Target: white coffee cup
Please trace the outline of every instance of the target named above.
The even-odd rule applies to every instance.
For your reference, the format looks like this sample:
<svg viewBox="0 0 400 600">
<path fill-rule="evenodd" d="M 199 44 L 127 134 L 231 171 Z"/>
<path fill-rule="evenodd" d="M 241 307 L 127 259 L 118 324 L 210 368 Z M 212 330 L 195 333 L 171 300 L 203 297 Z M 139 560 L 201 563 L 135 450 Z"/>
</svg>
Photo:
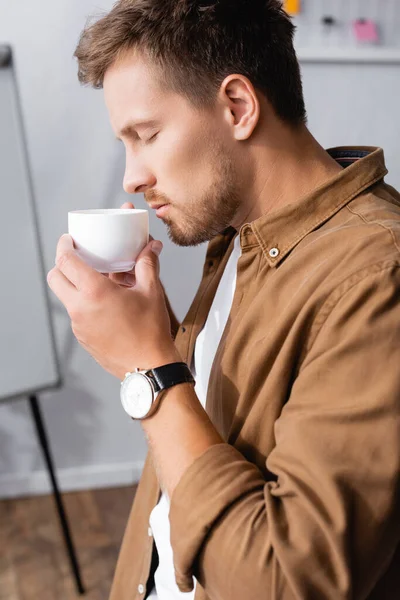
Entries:
<svg viewBox="0 0 400 600">
<path fill-rule="evenodd" d="M 73 239 L 78 256 L 94 269 L 102 273 L 118 273 L 130 271 L 134 266 L 137 258 L 149 241 L 149 214 L 147 210 L 131 209 L 95 209 L 93 210 L 77 210 L 68 212 L 68 227 L 69 233 Z"/>
</svg>

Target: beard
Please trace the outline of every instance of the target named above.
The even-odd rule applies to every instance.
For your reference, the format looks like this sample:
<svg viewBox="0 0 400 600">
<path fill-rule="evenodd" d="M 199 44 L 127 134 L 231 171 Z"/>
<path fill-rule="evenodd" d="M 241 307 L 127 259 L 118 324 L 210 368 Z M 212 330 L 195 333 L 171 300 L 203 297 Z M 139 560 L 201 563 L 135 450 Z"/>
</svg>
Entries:
<svg viewBox="0 0 400 600">
<path fill-rule="evenodd" d="M 167 196 L 151 190 L 144 194 L 147 202 L 163 202 L 170 205 L 169 212 L 174 211 L 174 217 L 166 216 L 162 218 L 168 229 L 167 233 L 169 238 L 174 244 L 184 247 L 193 247 L 209 241 L 232 224 L 242 205 L 242 200 L 236 180 L 237 174 L 233 161 L 224 149 L 220 147 L 212 152 L 210 163 L 215 165 L 214 172 L 211 176 L 212 182 L 200 198 L 191 198 L 182 206 L 174 205 Z"/>
</svg>

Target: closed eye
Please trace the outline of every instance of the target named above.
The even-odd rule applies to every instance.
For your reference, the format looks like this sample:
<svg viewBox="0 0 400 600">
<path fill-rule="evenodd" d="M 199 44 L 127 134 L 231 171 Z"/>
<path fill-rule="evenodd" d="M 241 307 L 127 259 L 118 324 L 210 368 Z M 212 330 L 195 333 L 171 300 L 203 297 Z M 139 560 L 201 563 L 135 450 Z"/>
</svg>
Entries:
<svg viewBox="0 0 400 600">
<path fill-rule="evenodd" d="M 148 144 L 154 141 L 155 141 L 155 140 L 159 134 L 159 132 L 156 133 L 147 140 L 146 144 Z"/>
</svg>

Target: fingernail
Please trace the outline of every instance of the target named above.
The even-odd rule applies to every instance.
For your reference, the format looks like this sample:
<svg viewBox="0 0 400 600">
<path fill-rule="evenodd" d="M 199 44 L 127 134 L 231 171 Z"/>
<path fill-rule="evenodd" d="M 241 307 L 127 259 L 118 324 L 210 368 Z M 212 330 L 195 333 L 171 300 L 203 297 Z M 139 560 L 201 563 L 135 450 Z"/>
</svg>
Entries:
<svg viewBox="0 0 400 600">
<path fill-rule="evenodd" d="M 163 250 L 163 245 L 161 241 L 156 241 L 152 243 L 152 245 L 151 249 L 155 255 L 156 254 L 158 256 L 160 255 L 162 250 Z"/>
</svg>

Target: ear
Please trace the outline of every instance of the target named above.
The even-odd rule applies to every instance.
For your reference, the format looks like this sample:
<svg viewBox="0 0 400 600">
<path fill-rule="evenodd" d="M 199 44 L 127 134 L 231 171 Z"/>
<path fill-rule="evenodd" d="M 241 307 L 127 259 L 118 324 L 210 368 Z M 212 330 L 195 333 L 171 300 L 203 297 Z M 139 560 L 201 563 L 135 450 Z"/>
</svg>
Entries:
<svg viewBox="0 0 400 600">
<path fill-rule="evenodd" d="M 219 94 L 220 100 L 225 106 L 225 114 L 231 128 L 234 138 L 241 141 L 249 139 L 253 133 L 260 119 L 260 104 L 254 87 L 248 78 L 242 75 L 229 75 L 222 83 Z"/>
</svg>

